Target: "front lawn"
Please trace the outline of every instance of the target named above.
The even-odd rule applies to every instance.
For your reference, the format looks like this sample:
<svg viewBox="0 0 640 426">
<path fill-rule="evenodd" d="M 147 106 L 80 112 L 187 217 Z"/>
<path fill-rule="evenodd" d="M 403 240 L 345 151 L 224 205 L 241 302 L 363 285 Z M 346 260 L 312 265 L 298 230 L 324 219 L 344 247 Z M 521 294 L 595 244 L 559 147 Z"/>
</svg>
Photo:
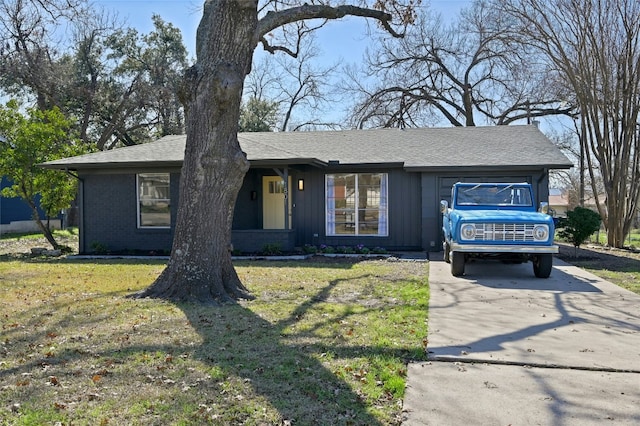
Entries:
<svg viewBox="0 0 640 426">
<path fill-rule="evenodd" d="M 428 302 L 428 264 L 373 261 L 238 262 L 236 267 L 245 285 L 255 294 L 256 300 L 218 308 L 149 300 L 134 300 L 126 296 L 149 285 L 165 266 L 161 262 L 45 260 L 0 261 L 0 417 L 2 425 L 71 424 L 112 425 L 129 424 L 206 424 L 291 425 L 323 424 L 386 425 L 400 422 L 408 360 L 425 360 L 424 348 Z"/>
</svg>

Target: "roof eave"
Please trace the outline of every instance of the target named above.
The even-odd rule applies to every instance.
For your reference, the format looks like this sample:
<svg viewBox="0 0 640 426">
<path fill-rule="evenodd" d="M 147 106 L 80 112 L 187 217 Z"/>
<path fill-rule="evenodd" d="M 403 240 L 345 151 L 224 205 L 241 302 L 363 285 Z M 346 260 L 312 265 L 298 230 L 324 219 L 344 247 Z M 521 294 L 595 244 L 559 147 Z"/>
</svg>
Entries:
<svg viewBox="0 0 640 426">
<path fill-rule="evenodd" d="M 137 162 L 112 162 L 90 163 L 58 163 L 52 162 L 39 164 L 38 166 L 43 168 L 57 170 L 71 170 L 75 171 L 88 170 L 111 169 L 125 169 L 158 168 L 169 168 L 182 167 L 183 161 L 141 161 Z"/>
<path fill-rule="evenodd" d="M 424 166 L 407 166 L 403 169 L 408 172 L 449 172 L 454 171 L 458 172 L 473 171 L 496 171 L 503 170 L 506 168 L 531 169 L 569 169 L 575 166 L 571 164 L 533 164 L 525 165 L 519 164 L 517 165 L 464 165 L 466 166 L 452 165 Z"/>
<path fill-rule="evenodd" d="M 261 159 L 249 160 L 251 167 L 265 167 L 284 166 L 307 165 L 320 168 L 323 168 L 327 166 L 327 163 L 323 161 L 316 158 L 289 158 L 287 159 Z"/>
</svg>

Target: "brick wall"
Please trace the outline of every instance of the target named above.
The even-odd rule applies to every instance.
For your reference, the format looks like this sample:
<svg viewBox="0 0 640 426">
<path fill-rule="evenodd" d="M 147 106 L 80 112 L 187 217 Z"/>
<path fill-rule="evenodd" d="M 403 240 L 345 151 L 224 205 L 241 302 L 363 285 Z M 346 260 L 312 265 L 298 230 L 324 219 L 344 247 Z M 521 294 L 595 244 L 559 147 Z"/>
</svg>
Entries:
<svg viewBox="0 0 640 426">
<path fill-rule="evenodd" d="M 295 231 L 279 230 L 234 230 L 232 233 L 232 241 L 234 250 L 246 253 L 256 253 L 261 252 L 266 245 L 271 245 L 278 244 L 283 252 L 288 252 L 293 250 L 295 246 Z"/>
</svg>

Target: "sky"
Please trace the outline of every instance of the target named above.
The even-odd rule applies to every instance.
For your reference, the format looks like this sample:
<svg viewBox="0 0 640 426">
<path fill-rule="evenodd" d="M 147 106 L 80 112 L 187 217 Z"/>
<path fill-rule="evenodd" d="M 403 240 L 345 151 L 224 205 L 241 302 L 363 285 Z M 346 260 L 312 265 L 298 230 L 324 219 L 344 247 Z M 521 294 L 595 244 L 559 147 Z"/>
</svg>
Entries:
<svg viewBox="0 0 640 426">
<path fill-rule="evenodd" d="M 191 61 L 195 63 L 195 42 L 197 29 L 202 13 L 203 0 L 94 0 L 94 4 L 114 13 L 129 26 L 137 29 L 140 34 L 147 34 L 153 30 L 152 15 L 157 13 L 165 22 L 169 22 L 180 30 Z M 360 64 L 367 48 L 374 40 L 367 35 L 367 20 L 355 17 L 349 17 L 332 21 L 315 33 L 318 56 L 313 60 L 318 68 L 328 68 L 336 64 L 345 65 L 353 65 Z M 430 7 L 433 11 L 441 13 L 445 21 L 456 17 L 461 9 L 470 4 L 472 0 L 423 0 L 423 7 Z M 341 122 L 344 118 L 349 105 L 338 103 L 329 110 L 322 113 L 325 120 L 332 122 Z M 253 60 L 259 60 L 260 55 L 267 55 L 259 45 Z M 302 109 L 292 119 L 305 119 L 306 113 Z"/>
<path fill-rule="evenodd" d="M 130 26 L 137 29 L 141 33 L 148 33 L 153 30 L 152 15 L 157 14 L 181 30 L 184 42 L 189 52 L 191 57 L 195 57 L 195 45 L 196 31 L 202 14 L 201 7 L 204 1 L 188 0 L 94 0 L 94 4 L 104 7 L 108 11 L 116 12 L 120 18 L 125 19 Z M 370 40 L 366 35 L 366 24 L 364 19 L 352 17 L 330 23 L 325 27 L 317 32 L 318 44 L 328 65 L 338 61 L 358 62 Z M 460 9 L 469 4 L 472 0 L 422 0 L 425 4 L 430 3 L 432 9 L 441 12 L 445 19 L 454 17 Z"/>
<path fill-rule="evenodd" d="M 195 41 L 197 28 L 202 14 L 201 6 L 204 0 L 94 0 L 95 5 L 103 7 L 108 11 L 116 13 L 121 19 L 125 20 L 127 25 L 137 29 L 142 35 L 153 31 L 152 14 L 159 14 L 164 21 L 171 23 L 181 31 L 184 43 L 188 50 L 190 59 L 195 62 Z M 344 65 L 360 64 L 366 49 L 374 40 L 367 36 L 367 21 L 361 18 L 348 17 L 343 19 L 330 22 L 316 33 L 317 46 L 320 54 L 314 61 L 320 67 L 329 67 L 337 63 Z M 422 0 L 422 7 L 430 7 L 432 11 L 440 13 L 445 21 L 455 19 L 460 11 L 471 4 L 473 0 Z M 342 120 L 345 105 L 338 105 L 326 117 L 333 121 Z M 546 131 L 550 128 L 555 128 L 557 123 L 551 119 L 541 119 L 541 130 Z M 259 45 L 256 49 L 259 53 L 263 49 Z"/>
</svg>

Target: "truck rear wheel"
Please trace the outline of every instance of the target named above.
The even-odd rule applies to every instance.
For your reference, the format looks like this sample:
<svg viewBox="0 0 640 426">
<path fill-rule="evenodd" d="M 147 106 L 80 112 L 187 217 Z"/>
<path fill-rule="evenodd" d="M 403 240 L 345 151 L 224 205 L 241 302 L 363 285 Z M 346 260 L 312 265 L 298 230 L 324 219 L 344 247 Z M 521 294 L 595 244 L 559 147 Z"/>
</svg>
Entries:
<svg viewBox="0 0 640 426">
<path fill-rule="evenodd" d="M 465 256 L 463 252 L 452 252 L 450 256 L 451 264 L 451 272 L 453 276 L 458 277 L 464 275 L 465 265 Z"/>
<path fill-rule="evenodd" d="M 553 259 L 552 254 L 541 254 L 534 256 L 533 261 L 533 265 L 534 273 L 537 278 L 549 278 L 552 268 Z"/>
</svg>

